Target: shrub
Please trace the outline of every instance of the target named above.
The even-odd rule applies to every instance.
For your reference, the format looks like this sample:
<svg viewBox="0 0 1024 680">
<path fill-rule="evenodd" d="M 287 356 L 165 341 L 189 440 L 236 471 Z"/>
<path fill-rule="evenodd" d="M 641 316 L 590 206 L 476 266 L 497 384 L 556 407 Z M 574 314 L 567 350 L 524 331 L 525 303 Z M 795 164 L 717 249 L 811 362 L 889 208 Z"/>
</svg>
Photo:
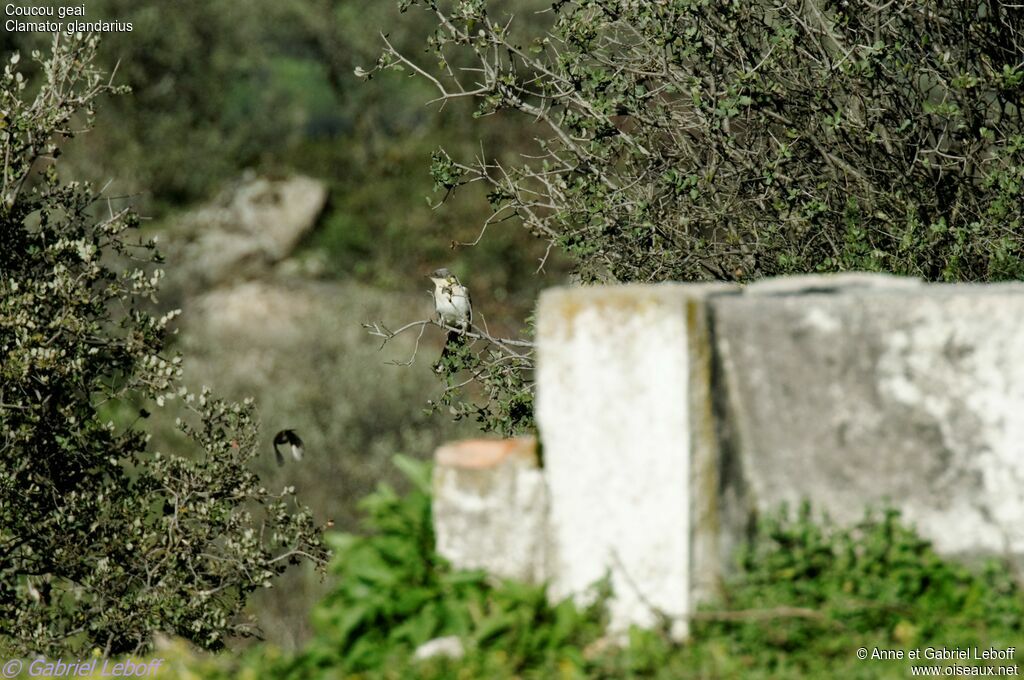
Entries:
<svg viewBox="0 0 1024 680">
<path fill-rule="evenodd" d="M 20 54 L 13 54 L 0 77 L 0 146 L 4 160 L 0 204 L 0 420 L 0 630 L 9 653 L 80 654 L 91 649 L 114 655 L 147 648 L 155 631 L 179 635 L 207 648 L 223 647 L 225 636 L 255 632 L 238 617 L 248 595 L 300 560 L 322 561 L 326 555 L 309 512 L 295 503 L 291 490 L 269 493 L 248 466 L 260 448 L 252 405 L 222 402 L 205 391 L 195 394 L 178 385 L 181 358 L 165 351 L 164 342 L 173 313 L 155 319 L 143 307 L 154 296 L 163 272 L 123 263 L 152 261 L 152 244 L 131 241 L 138 216 L 101 198 L 86 184 L 63 181 L 57 170 L 62 144 L 88 127 L 98 96 L 116 91 L 94 66 L 96 38 L 56 36 L 50 56 L 33 55 L 39 62 L 40 82 L 31 88 L 19 70 Z M 140 427 L 152 409 L 168 407 L 176 398 L 181 400 L 180 453 L 147 452 L 147 434 Z"/>
<path fill-rule="evenodd" d="M 976 0 L 876 3 L 855 0 L 802 2 L 674 0 L 652 4 L 612 0 L 564 0 L 553 4 L 550 29 L 517 36 L 512 20 L 483 0 L 434 1 L 404 0 L 402 6 L 427 9 L 437 29 L 429 44 L 437 63 L 421 66 L 394 49 L 387 50 L 377 67 L 409 69 L 433 81 L 442 99 L 474 98 L 481 116 L 508 110 L 538 121 L 536 149 L 510 165 L 487 155 L 466 163 L 438 153 L 432 166 L 438 183 L 452 189 L 478 180 L 491 187 L 491 204 L 497 217 L 514 217 L 534 235 L 574 254 L 583 277 L 629 281 L 717 279 L 742 280 L 781 273 L 869 269 L 947 280 L 1013 279 L 1022 273 L 1020 187 L 1024 178 L 1024 68 L 1020 60 L 1024 15 L 1018 8 Z"/>
</svg>

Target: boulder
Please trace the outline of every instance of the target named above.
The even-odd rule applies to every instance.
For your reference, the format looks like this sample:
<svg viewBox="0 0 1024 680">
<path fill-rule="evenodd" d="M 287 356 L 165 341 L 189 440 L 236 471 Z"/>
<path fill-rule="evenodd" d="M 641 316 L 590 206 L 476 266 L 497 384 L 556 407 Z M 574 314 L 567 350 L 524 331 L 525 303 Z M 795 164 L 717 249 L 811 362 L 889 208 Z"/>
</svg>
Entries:
<svg viewBox="0 0 1024 680">
<path fill-rule="evenodd" d="M 308 177 L 298 176 L 285 179 L 247 178 L 226 189 L 208 205 L 172 218 L 160 238 L 162 249 L 171 265 L 168 270 L 170 295 L 179 299 L 216 286 L 265 274 L 272 265 L 287 257 L 314 226 L 326 203 L 328 191 L 322 182 Z"/>
</svg>

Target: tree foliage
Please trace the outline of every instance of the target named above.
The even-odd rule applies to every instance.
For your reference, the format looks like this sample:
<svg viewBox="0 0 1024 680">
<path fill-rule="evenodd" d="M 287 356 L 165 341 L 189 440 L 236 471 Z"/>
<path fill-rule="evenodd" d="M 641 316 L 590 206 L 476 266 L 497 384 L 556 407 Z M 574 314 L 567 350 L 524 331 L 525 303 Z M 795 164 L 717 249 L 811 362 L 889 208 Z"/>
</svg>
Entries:
<svg viewBox="0 0 1024 680">
<path fill-rule="evenodd" d="M 1012 3 L 971 0 L 875 3 L 855 0 L 801 2 L 680 0 L 644 3 L 621 0 L 562 0 L 552 6 L 550 30 L 525 41 L 511 39 L 510 19 L 484 0 L 410 1 L 432 12 L 438 29 L 429 44 L 438 65 L 421 65 L 395 50 L 387 49 L 377 67 L 411 69 L 434 83 L 442 100 L 469 97 L 479 102 L 478 116 L 513 110 L 539 121 L 536 149 L 513 162 L 499 161 L 492 150 L 472 160 L 438 154 L 433 167 L 438 183 L 450 189 L 480 180 L 490 187 L 494 221 L 513 216 L 537 236 L 574 255 L 583 278 L 639 281 L 716 279 L 743 280 L 777 274 L 858 269 L 881 270 L 939 280 L 994 280 L 1021 276 L 1024 157 L 1024 9 Z M 469 59 L 473 68 L 454 68 Z"/>
<path fill-rule="evenodd" d="M 0 145 L 3 161 L 0 213 L 0 432 L 0 632 L 11 651 L 51 654 L 97 649 L 109 655 L 145 649 L 155 631 L 181 635 L 208 649 L 221 646 L 228 635 L 253 633 L 251 626 L 237 619 L 249 594 L 301 559 L 323 560 L 325 553 L 310 514 L 294 501 L 292 489 L 270 493 L 248 467 L 259 446 L 252 404 L 231 404 L 179 386 L 181 358 L 167 353 L 164 344 L 174 312 L 157 319 L 143 305 L 155 295 L 162 272 L 145 266 L 153 260 L 153 244 L 130 239 L 139 218 L 82 183 L 63 181 L 57 170 L 62 144 L 87 129 L 98 97 L 117 90 L 94 65 L 96 38 L 58 36 L 49 55 L 35 53 L 40 81 L 31 85 L 19 70 L 20 54 L 13 54 L 0 77 Z M 167 408 L 180 402 L 181 454 L 146 451 L 148 437 L 138 425 L 149 415 L 145 408 Z"/>
<path fill-rule="evenodd" d="M 976 0 L 868 2 L 863 0 L 663 0 L 558 0 L 549 8 L 547 30 L 524 30 L 505 4 L 478 0 L 402 0 L 401 8 L 427 11 L 435 28 L 425 60 L 388 42 L 375 67 L 357 71 L 368 78 L 385 69 L 413 73 L 436 88 L 436 102 L 475 101 L 477 117 L 523 115 L 535 123 L 534 147 L 511 154 L 507 148 L 481 148 L 474 157 L 439 148 L 430 165 L 438 190 L 449 196 L 468 186 L 487 186 L 491 215 L 482 226 L 482 238 L 502 223 L 519 224 L 554 250 L 569 254 L 580 281 L 749 280 L 773 275 L 854 270 L 882 271 L 945 281 L 1010 280 L 1024 275 L 1024 61 L 1024 8 L 1017 4 Z M 510 414 L 530 399 L 510 390 L 496 397 L 492 386 L 506 383 L 517 389 L 530 383 L 491 369 L 521 374 L 531 367 L 486 360 L 490 346 L 446 373 L 463 368 L 484 388 L 485 398 L 456 405 L 456 412 L 478 411 L 494 430 L 531 419 Z"/>
</svg>

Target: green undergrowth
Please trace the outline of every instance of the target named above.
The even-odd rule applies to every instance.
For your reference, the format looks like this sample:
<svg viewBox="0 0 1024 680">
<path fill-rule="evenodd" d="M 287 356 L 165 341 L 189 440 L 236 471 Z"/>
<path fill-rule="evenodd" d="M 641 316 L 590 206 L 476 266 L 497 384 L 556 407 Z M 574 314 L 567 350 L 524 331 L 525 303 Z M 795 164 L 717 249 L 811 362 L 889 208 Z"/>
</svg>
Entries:
<svg viewBox="0 0 1024 680">
<path fill-rule="evenodd" d="M 1002 650 L 1023 645 L 1024 600 L 1009 565 L 994 561 L 969 567 L 942 558 L 892 511 L 870 513 L 855 527 L 839 527 L 814 514 L 808 506 L 762 518 L 718 601 L 702 609 L 692 622 L 689 643 L 673 643 L 664 632 L 632 630 L 620 642 L 605 637 L 607 588 L 598 585 L 594 606 L 579 608 L 569 602 L 549 603 L 542 586 L 496 581 L 479 572 L 456 571 L 434 552 L 428 466 L 400 457 L 397 463 L 413 483 L 413 491 L 402 497 L 384 485 L 361 503 L 366 514 L 364 535 L 333 534 L 332 590 L 313 612 L 316 637 L 294 656 L 260 645 L 236 656 L 178 658 L 170 664 L 181 676 L 277 678 L 665 678 L 910 677 L 910 665 L 929 661 L 858 659 L 857 650 L 927 654 L 927 648 Z M 466 650 L 462 659 L 413 660 L 413 651 L 422 643 L 441 636 L 459 636 Z M 1015 661 L 959 661 L 945 664 L 1007 666 Z"/>
</svg>

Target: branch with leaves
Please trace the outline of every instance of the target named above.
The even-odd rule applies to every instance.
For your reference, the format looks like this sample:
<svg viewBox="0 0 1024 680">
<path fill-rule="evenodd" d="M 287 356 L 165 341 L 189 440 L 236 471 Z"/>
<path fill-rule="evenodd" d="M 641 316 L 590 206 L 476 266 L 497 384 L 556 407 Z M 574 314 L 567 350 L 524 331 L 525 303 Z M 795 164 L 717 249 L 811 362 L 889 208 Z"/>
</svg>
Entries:
<svg viewBox="0 0 1024 680">
<path fill-rule="evenodd" d="M 437 327 L 450 338 L 432 367 L 445 383 L 440 397 L 428 403 L 434 411 L 445 407 L 456 419 L 473 418 L 486 430 L 509 436 L 532 428 L 533 373 L 535 356 L 534 343 L 526 340 L 493 336 L 486 325 L 473 325 L 465 331 L 445 324 L 436 319 L 423 319 L 407 323 L 393 330 L 382 322 L 364 323 L 364 327 L 370 335 L 381 339 L 381 349 L 395 338 L 407 333 L 416 333 L 414 347 L 408 359 L 391 361 L 396 365 L 411 366 L 419 354 L 422 337 L 428 327 Z"/>
<path fill-rule="evenodd" d="M 946 281 L 1024 279 L 1024 107 L 1024 14 L 1015 6 L 976 0 L 871 2 L 867 0 L 754 0 L 730 3 L 560 0 L 537 14 L 546 25 L 510 15 L 510 5 L 492 0 L 399 0 L 401 10 L 419 10 L 434 27 L 423 59 L 382 35 L 383 50 L 374 67 L 355 71 L 367 79 L 388 71 L 407 72 L 431 85 L 436 107 L 458 100 L 476 102 L 475 117 L 521 117 L 527 133 L 516 148 L 483 149 L 461 158 L 439 148 L 432 156 L 431 173 L 444 202 L 466 185 L 484 185 L 492 213 L 482 225 L 476 243 L 497 225 L 518 225 L 571 259 L 579 282 L 744 281 L 776 275 L 857 270 L 880 271 Z M 530 381 L 508 377 L 519 361 L 497 343 L 484 343 L 495 348 L 495 358 L 463 357 L 472 377 L 524 390 Z"/>
</svg>

